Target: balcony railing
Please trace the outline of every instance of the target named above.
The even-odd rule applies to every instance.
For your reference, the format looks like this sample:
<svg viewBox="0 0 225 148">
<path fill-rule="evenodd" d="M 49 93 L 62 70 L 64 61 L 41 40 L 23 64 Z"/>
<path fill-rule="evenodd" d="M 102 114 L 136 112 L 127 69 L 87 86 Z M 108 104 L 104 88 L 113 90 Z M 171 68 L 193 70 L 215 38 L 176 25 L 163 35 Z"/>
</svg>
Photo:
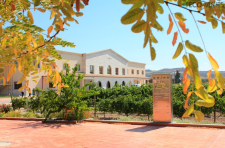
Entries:
<svg viewBox="0 0 225 148">
<path fill-rule="evenodd" d="M 3 85 L 3 79 L 0 79 L 0 85 Z M 8 82 L 6 82 L 6 85 L 11 85 L 11 80 Z"/>
</svg>

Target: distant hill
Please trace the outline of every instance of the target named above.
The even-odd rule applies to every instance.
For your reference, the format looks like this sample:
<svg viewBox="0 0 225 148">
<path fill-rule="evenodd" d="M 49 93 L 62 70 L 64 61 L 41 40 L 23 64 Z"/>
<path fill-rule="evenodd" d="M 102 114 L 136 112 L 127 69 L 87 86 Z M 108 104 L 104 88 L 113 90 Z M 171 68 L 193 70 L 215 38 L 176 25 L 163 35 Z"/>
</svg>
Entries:
<svg viewBox="0 0 225 148">
<path fill-rule="evenodd" d="M 173 76 L 173 78 L 176 71 L 177 69 L 180 73 L 181 74 L 181 78 L 183 77 L 183 73 L 185 69 L 186 68 L 165 68 L 163 69 L 155 71 L 157 70 L 146 70 L 146 76 L 148 77 L 152 77 L 152 74 L 172 74 Z M 201 77 L 203 78 L 207 78 L 207 75 L 208 71 L 199 71 Z M 225 77 L 225 71 L 220 71 L 223 77 Z M 214 76 L 213 71 L 211 74 L 212 79 Z"/>
</svg>

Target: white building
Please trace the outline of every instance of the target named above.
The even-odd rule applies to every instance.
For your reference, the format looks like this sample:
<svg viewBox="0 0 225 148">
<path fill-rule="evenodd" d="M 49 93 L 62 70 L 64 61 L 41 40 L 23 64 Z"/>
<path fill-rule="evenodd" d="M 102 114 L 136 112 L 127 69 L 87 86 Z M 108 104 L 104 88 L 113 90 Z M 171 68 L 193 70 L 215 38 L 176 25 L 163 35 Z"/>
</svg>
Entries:
<svg viewBox="0 0 225 148">
<path fill-rule="evenodd" d="M 110 88 L 116 83 L 125 85 L 138 84 L 145 84 L 151 79 L 145 76 L 145 65 L 147 64 L 129 61 L 111 49 L 107 49 L 95 52 L 83 54 L 71 52 L 62 51 L 58 51 L 62 58 L 61 60 L 57 60 L 56 63 L 60 71 L 64 69 L 63 65 L 63 61 L 69 60 L 68 64 L 69 64 L 72 69 L 76 64 L 80 65 L 79 69 L 77 73 L 80 73 L 85 75 L 84 79 L 82 80 L 81 85 L 82 87 L 86 83 L 91 82 L 95 82 L 101 87 L 106 88 Z M 12 79 L 4 86 L 2 85 L 3 81 L 0 79 L 0 95 L 8 95 L 12 93 L 15 97 L 21 94 L 18 90 L 23 84 L 16 84 L 20 79 L 22 75 L 18 70 L 17 73 L 13 75 Z M 40 78 L 36 79 L 38 83 L 31 81 L 29 82 L 29 86 L 31 90 L 37 87 L 44 89 L 51 87 L 46 80 L 47 76 L 43 72 L 36 74 Z M 41 65 L 38 66 L 41 67 Z"/>
</svg>

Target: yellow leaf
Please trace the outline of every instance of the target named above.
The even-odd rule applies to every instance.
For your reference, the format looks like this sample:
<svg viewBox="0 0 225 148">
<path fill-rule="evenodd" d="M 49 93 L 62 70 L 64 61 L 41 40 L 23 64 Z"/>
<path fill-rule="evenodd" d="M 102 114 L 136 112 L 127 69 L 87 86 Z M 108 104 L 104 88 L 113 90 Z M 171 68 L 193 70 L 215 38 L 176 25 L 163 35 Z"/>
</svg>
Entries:
<svg viewBox="0 0 225 148">
<path fill-rule="evenodd" d="M 176 13 L 174 14 L 175 16 L 178 20 L 184 22 L 182 21 L 186 21 L 186 18 L 180 13 Z"/>
<path fill-rule="evenodd" d="M 14 68 L 14 64 L 12 64 L 11 69 L 7 75 L 7 81 L 8 83 L 11 78 L 13 74 Z"/>
<path fill-rule="evenodd" d="M 209 108 L 214 106 L 215 102 L 216 101 L 207 102 L 203 100 L 197 100 L 195 103 L 195 105 L 200 106 L 201 108 L 201 106 Z"/>
<path fill-rule="evenodd" d="M 192 51 L 197 52 L 202 52 L 203 51 L 200 47 L 196 46 L 189 42 L 189 40 L 186 40 L 185 42 L 185 46 Z"/>
<path fill-rule="evenodd" d="M 216 76 L 216 77 L 218 84 L 217 84 L 219 88 L 225 89 L 225 81 L 223 77 L 219 71 L 215 70 Z"/>
<path fill-rule="evenodd" d="M 40 8 L 36 9 L 43 13 L 47 10 Z"/>
<path fill-rule="evenodd" d="M 198 64 L 197 60 L 193 54 L 189 54 L 189 63 L 191 67 L 191 69 L 193 76 L 194 81 L 196 89 L 199 89 L 201 86 L 201 79 L 200 75 L 198 71 Z"/>
<path fill-rule="evenodd" d="M 69 87 L 67 84 L 62 87 Z"/>
<path fill-rule="evenodd" d="M 195 92 L 196 95 L 205 101 L 209 103 L 211 103 L 215 101 L 213 97 L 206 92 L 208 91 L 204 90 L 206 89 L 202 87 L 196 91 Z"/>
<path fill-rule="evenodd" d="M 61 84 L 58 84 L 58 93 L 62 92 L 61 91 Z"/>
<path fill-rule="evenodd" d="M 120 1 L 124 4 L 134 4 L 138 2 L 138 0 L 122 0 Z"/>
<path fill-rule="evenodd" d="M 18 84 L 22 83 L 25 79 L 26 78 L 23 74 L 22 78 L 16 83 Z"/>
<path fill-rule="evenodd" d="M 151 60 L 153 61 L 155 59 L 156 55 L 154 47 L 150 47 Z"/>
<path fill-rule="evenodd" d="M 34 81 L 36 84 L 37 82 L 37 80 L 31 80 Z"/>
<path fill-rule="evenodd" d="M 18 91 L 22 91 L 26 86 L 27 85 L 24 85 L 18 89 Z"/>
<path fill-rule="evenodd" d="M 211 81 L 211 71 L 210 69 L 208 73 L 207 73 L 209 84 L 212 88 L 213 85 Z"/>
<path fill-rule="evenodd" d="M 182 59 L 183 57 L 183 63 L 185 66 L 186 67 L 190 66 L 189 65 L 188 58 L 186 55 L 183 55 Z"/>
<path fill-rule="evenodd" d="M 53 26 L 50 26 L 48 29 L 48 33 L 47 37 L 49 38 L 50 36 L 49 35 L 52 31 L 53 30 Z"/>
<path fill-rule="evenodd" d="M 37 45 L 36 41 L 32 38 L 31 37 L 33 44 L 34 48 L 38 47 L 37 46 Z"/>
<path fill-rule="evenodd" d="M 168 35 L 171 33 L 173 26 L 173 22 L 170 22 L 167 32 L 167 36 Z"/>
<path fill-rule="evenodd" d="M 183 44 L 181 43 L 180 42 L 175 53 L 173 56 L 173 59 L 176 59 L 181 53 L 183 49 Z"/>
<path fill-rule="evenodd" d="M 5 86 L 6 82 L 5 76 L 3 74 L 2 76 L 3 82 L 3 86 Z"/>
<path fill-rule="evenodd" d="M 190 79 L 187 79 L 187 80 L 183 88 L 183 93 L 186 94 L 189 86 L 190 86 Z"/>
<path fill-rule="evenodd" d="M 192 94 L 192 92 L 189 92 L 186 99 L 185 103 L 184 108 L 188 109 L 189 108 L 188 103 L 188 101 L 190 97 Z"/>
<path fill-rule="evenodd" d="M 211 82 L 212 82 L 212 86 L 208 85 L 207 92 L 209 92 L 210 93 L 215 91 L 216 89 L 217 91 L 217 86 L 215 85 L 216 83 L 215 79 L 212 79 Z"/>
<path fill-rule="evenodd" d="M 32 79 L 36 79 L 40 77 L 39 76 L 36 76 L 32 77 Z"/>
<path fill-rule="evenodd" d="M 137 33 L 139 33 L 146 29 L 148 25 L 144 20 L 140 20 L 142 21 L 137 21 L 132 27 L 132 29 L 131 27 L 132 32 Z"/>
<path fill-rule="evenodd" d="M 47 74 L 51 75 L 53 70 L 52 66 L 50 64 L 49 69 L 49 73 Z"/>
<path fill-rule="evenodd" d="M 208 53 L 208 57 L 212 66 L 213 66 L 214 70 L 220 69 L 219 68 L 219 66 L 216 60 L 212 57 L 210 53 Z"/>
<path fill-rule="evenodd" d="M 31 24 L 35 23 L 34 22 L 32 14 L 29 10 L 27 13 L 27 15 L 29 18 Z"/>
<path fill-rule="evenodd" d="M 221 22 L 222 28 L 223 35 L 225 32 L 225 23 Z"/>
<path fill-rule="evenodd" d="M 3 33 L 3 29 L 2 26 L 3 22 L 0 22 L 0 35 L 4 34 Z"/>
<path fill-rule="evenodd" d="M 197 120 L 198 121 L 202 121 L 203 117 L 204 119 L 204 114 L 200 111 L 194 110 L 195 117 Z"/>
<path fill-rule="evenodd" d="M 188 117 L 194 110 L 194 104 L 193 102 L 183 115 L 182 117 Z"/>
<path fill-rule="evenodd" d="M 223 93 L 223 89 L 220 88 L 220 90 L 217 90 L 217 94 L 220 95 Z"/>
<path fill-rule="evenodd" d="M 53 10 L 51 13 L 50 19 L 52 19 L 55 15 L 55 11 Z"/>
<path fill-rule="evenodd" d="M 187 79 L 187 73 L 188 67 L 186 67 L 183 73 L 183 83 L 186 83 Z"/>
</svg>

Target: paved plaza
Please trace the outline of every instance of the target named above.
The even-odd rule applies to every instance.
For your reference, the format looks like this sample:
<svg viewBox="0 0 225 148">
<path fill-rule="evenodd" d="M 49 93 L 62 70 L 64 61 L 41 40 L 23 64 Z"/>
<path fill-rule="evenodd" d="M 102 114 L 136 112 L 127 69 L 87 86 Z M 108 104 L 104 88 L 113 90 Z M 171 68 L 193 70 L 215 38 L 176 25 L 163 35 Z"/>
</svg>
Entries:
<svg viewBox="0 0 225 148">
<path fill-rule="evenodd" d="M 31 121 L 24 121 L 0 120 L 0 142 L 9 142 L 13 144 L 4 147 L 9 148 L 58 148 L 56 147 L 65 148 L 225 148 L 225 133 L 223 129 L 217 129 L 174 127 L 149 126 L 141 125 L 115 124 L 91 123 L 67 124 L 42 124 L 41 122 Z"/>
</svg>

